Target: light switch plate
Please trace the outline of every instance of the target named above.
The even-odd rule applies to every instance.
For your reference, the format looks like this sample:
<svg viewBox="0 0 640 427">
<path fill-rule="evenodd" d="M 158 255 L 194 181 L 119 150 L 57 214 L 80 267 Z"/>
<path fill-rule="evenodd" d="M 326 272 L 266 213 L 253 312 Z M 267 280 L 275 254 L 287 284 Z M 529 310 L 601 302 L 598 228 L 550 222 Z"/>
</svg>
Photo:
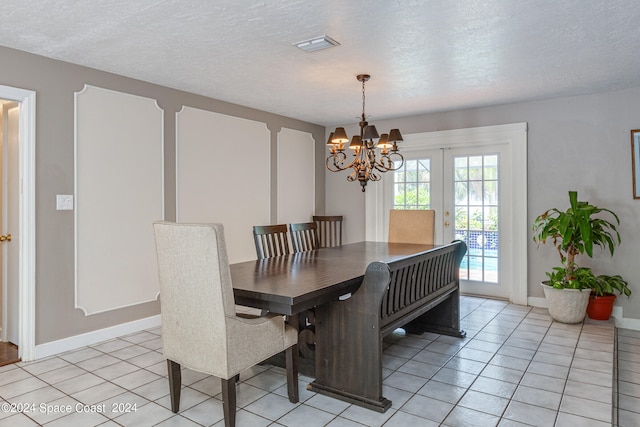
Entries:
<svg viewBox="0 0 640 427">
<path fill-rule="evenodd" d="M 57 195 L 56 198 L 56 210 L 73 210 L 73 195 Z"/>
</svg>

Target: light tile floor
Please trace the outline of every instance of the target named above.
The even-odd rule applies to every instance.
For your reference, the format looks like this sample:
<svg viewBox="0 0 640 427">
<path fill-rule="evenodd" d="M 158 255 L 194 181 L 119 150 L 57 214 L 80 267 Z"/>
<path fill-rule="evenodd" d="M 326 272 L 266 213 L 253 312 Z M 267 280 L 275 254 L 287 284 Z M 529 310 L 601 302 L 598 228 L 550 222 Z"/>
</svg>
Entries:
<svg viewBox="0 0 640 427">
<path fill-rule="evenodd" d="M 636 331 L 621 329 L 617 329 L 617 392 L 616 396 L 617 418 L 618 426 L 623 427 L 640 427 L 640 331 Z"/>
<path fill-rule="evenodd" d="M 300 376 L 300 404 L 290 404 L 287 397 L 284 369 L 268 366 L 258 366 L 242 373 L 237 395 L 239 426 L 328 426 L 332 427 L 405 426 L 611 426 L 614 412 L 623 427 L 639 426 L 640 354 L 640 334 L 630 331 L 620 332 L 619 370 L 620 374 L 618 408 L 613 405 L 613 366 L 614 328 L 612 323 L 587 321 L 576 326 L 552 322 L 545 310 L 464 296 L 461 300 L 462 324 L 468 335 L 463 339 L 427 333 L 420 336 L 397 333 L 388 338 L 384 356 L 384 395 L 393 401 L 392 409 L 382 414 L 307 391 L 310 378 Z M 159 329 L 152 329 L 30 363 L 20 363 L 0 368 L 0 426 L 171 426 L 218 426 L 223 424 L 219 379 L 184 370 L 181 410 L 177 415 L 170 411 L 165 361 L 162 356 Z"/>
</svg>

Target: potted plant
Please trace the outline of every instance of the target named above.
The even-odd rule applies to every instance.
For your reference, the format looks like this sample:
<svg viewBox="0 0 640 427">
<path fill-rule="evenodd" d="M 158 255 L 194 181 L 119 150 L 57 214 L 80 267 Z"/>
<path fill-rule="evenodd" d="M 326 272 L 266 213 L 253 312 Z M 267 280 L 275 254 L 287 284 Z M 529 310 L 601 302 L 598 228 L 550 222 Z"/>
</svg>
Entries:
<svg viewBox="0 0 640 427">
<path fill-rule="evenodd" d="M 576 256 L 585 254 L 592 259 L 596 245 L 613 255 L 615 247 L 622 241 L 616 227 L 619 223 L 619 217 L 610 210 L 592 205 L 587 202 L 578 201 L 577 191 L 569 191 L 570 207 L 565 211 L 554 208 L 548 210 L 536 218 L 533 224 L 533 239 L 538 245 L 546 243 L 549 238 L 558 251 L 562 266 L 553 268 L 552 272 L 546 273 L 548 280 L 542 284 L 549 307 L 549 313 L 554 320 L 566 323 L 577 323 L 583 320 L 591 294 L 597 296 L 611 293 L 615 290 L 628 296 L 631 292 L 626 282 L 619 276 L 596 276 L 589 267 L 579 267 L 576 263 Z M 610 219 L 603 218 L 597 214 L 606 214 Z"/>
<path fill-rule="evenodd" d="M 593 284 L 587 309 L 587 314 L 591 319 L 600 320 L 608 320 L 611 315 L 616 297 L 616 291 L 622 295 L 630 296 L 631 292 L 626 281 L 620 275 L 611 276 L 601 275 L 596 277 L 595 283 Z"/>
</svg>

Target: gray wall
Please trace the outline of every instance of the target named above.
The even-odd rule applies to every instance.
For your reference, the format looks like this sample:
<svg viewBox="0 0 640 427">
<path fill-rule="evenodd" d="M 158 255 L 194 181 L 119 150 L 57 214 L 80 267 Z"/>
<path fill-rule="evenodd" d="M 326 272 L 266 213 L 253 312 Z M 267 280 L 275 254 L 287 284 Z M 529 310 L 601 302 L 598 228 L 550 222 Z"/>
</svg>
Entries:
<svg viewBox="0 0 640 427">
<path fill-rule="evenodd" d="M 537 215 L 552 207 L 568 208 L 568 190 L 577 190 L 580 198 L 614 211 L 620 217 L 622 242 L 613 259 L 604 253 L 597 257 L 597 267 L 583 259 L 585 267 L 591 265 L 598 274 L 622 274 L 635 292 L 630 299 L 618 298 L 617 304 L 622 306 L 624 318 L 640 319 L 640 272 L 637 267 L 640 248 L 640 200 L 633 200 L 632 193 L 630 130 L 640 128 L 640 88 L 585 96 L 553 99 L 433 114 L 389 120 L 370 120 L 380 129 L 399 127 L 404 134 L 523 122 L 528 122 L 528 224 L 529 228 Z M 327 212 L 342 213 L 347 216 L 345 238 L 350 242 L 364 239 L 364 199 L 357 184 L 345 182 L 346 173 L 326 173 Z M 551 246 L 538 248 L 530 241 L 528 257 L 528 296 L 543 298 L 542 290 L 538 283 L 545 278 L 545 272 L 558 263 L 557 253 Z M 350 124 L 346 130 L 352 135 L 357 128 Z"/>
<path fill-rule="evenodd" d="M 345 214 L 345 241 L 358 241 L 364 238 L 364 198 L 357 184 L 346 182 L 345 174 L 324 173 L 324 165 L 326 133 L 323 127 L 99 71 L 0 47 L 0 61 L 4 65 L 0 75 L 0 84 L 32 90 L 37 92 L 36 193 L 37 214 L 36 281 L 36 345 L 158 314 L 159 304 L 151 303 L 87 317 L 74 308 L 74 282 L 73 215 L 69 211 L 55 211 L 55 194 L 73 194 L 74 93 L 87 84 L 156 99 L 165 112 L 165 158 L 166 218 L 172 220 L 175 214 L 175 113 L 184 105 L 265 122 L 272 131 L 272 149 L 275 154 L 275 135 L 281 126 L 311 132 L 318 143 L 316 175 L 316 213 Z M 640 227 L 640 201 L 631 199 L 630 130 L 640 128 L 640 87 L 623 91 L 450 112 L 382 121 L 372 120 L 380 129 L 399 127 L 405 134 L 521 122 L 528 122 L 529 226 L 536 215 L 551 207 L 563 208 L 568 204 L 567 189 L 578 190 L 581 198 L 615 211 L 621 217 L 623 242 L 613 259 L 601 255 L 596 271 L 625 277 L 636 292 L 630 299 L 618 299 L 626 317 L 640 319 L 640 275 L 635 267 L 640 241 L 637 237 Z M 544 272 L 557 263 L 555 251 L 548 246 L 538 250 L 530 242 L 529 253 L 529 296 L 543 297 L 538 282 L 544 278 Z M 278 206 L 275 191 L 271 196 L 273 219 Z M 276 182 L 276 156 L 272 155 L 272 182 Z M 356 125 L 349 125 L 347 131 L 353 133 Z M 327 193 L 325 210 L 325 185 Z"/>
<path fill-rule="evenodd" d="M 325 137 L 324 127 L 172 89 L 6 48 L 0 46 L 0 61 L 3 65 L 0 75 L 0 84 L 36 91 L 36 258 L 36 344 L 41 344 L 111 326 L 159 314 L 159 303 L 155 302 L 85 317 L 81 310 L 74 309 L 74 227 L 72 211 L 55 211 L 55 194 L 74 194 L 74 92 L 80 91 L 86 84 L 155 99 L 165 113 L 165 210 L 167 221 L 175 218 L 175 114 L 183 105 L 264 122 L 271 131 L 272 163 L 271 182 L 276 183 L 276 133 L 283 127 L 312 133 L 315 140 L 319 142 L 316 155 L 322 159 Z M 324 213 L 324 166 L 320 161 L 316 170 L 316 212 Z M 271 195 L 271 215 L 273 220 L 277 207 L 275 189 Z M 252 197 L 248 193 L 241 197 Z"/>
</svg>

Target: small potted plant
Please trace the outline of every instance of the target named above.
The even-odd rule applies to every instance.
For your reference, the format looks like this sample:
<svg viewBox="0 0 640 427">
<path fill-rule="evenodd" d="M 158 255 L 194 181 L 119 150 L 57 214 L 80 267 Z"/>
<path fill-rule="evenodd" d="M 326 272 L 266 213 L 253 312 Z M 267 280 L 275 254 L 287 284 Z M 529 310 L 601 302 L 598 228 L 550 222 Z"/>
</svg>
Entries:
<svg viewBox="0 0 640 427">
<path fill-rule="evenodd" d="M 578 201 L 577 191 L 569 191 L 570 207 L 565 211 L 554 208 L 548 210 L 536 218 L 533 224 L 533 239 L 538 245 L 546 243 L 549 238 L 558 251 L 561 261 L 561 267 L 554 267 L 552 272 L 546 273 L 548 280 L 542 284 L 549 307 L 549 313 L 554 320 L 565 323 L 577 323 L 583 321 L 592 292 L 596 296 L 611 293 L 615 290 L 628 296 L 632 294 L 626 282 L 619 276 L 596 276 L 589 267 L 579 267 L 576 263 L 576 256 L 586 254 L 589 258 L 593 258 L 595 246 L 609 251 L 612 257 L 615 247 L 622 241 L 616 227 L 619 223 L 619 217 L 610 210 L 592 205 L 587 202 Z M 610 220 L 603 218 L 597 214 L 605 214 Z"/>
<path fill-rule="evenodd" d="M 631 292 L 626 281 L 621 276 L 617 275 L 613 276 L 600 275 L 595 278 L 586 312 L 589 318 L 596 320 L 608 320 L 611 315 L 616 297 L 616 292 L 622 295 L 630 296 Z"/>
</svg>

